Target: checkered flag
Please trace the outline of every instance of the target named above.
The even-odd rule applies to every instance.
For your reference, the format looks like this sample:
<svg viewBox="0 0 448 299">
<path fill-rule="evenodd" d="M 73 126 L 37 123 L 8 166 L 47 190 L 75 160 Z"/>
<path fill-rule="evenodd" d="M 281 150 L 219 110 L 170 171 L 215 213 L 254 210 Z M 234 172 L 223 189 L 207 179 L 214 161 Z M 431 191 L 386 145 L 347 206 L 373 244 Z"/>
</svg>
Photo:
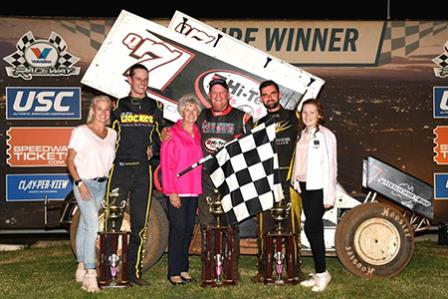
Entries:
<svg viewBox="0 0 448 299">
<path fill-rule="evenodd" d="M 4 57 L 4 60 L 10 64 L 11 66 L 16 67 L 23 65 L 27 66 L 28 64 L 25 59 L 25 55 L 24 51 L 32 44 L 36 41 L 35 40 L 34 36 L 31 31 L 29 31 L 23 35 L 20 39 L 16 45 L 17 51 L 10 55 L 6 57 Z"/>
<path fill-rule="evenodd" d="M 79 61 L 79 58 L 77 58 L 73 56 L 66 51 L 67 47 L 67 45 L 65 41 L 58 34 L 54 32 L 52 32 L 50 36 L 48 41 L 54 46 L 58 49 L 59 54 L 59 58 L 55 66 L 56 67 L 70 67 L 74 64 Z"/>
<path fill-rule="evenodd" d="M 263 124 L 251 130 L 251 132 L 239 139 L 236 139 L 228 143 L 222 148 L 210 159 L 206 163 L 206 168 L 210 174 L 210 178 L 218 190 L 222 197 L 222 206 L 228 220 L 228 224 L 234 224 L 260 212 L 272 208 L 274 203 L 283 199 L 283 194 L 278 173 L 279 166 L 275 143 L 275 123 Z"/>
</svg>

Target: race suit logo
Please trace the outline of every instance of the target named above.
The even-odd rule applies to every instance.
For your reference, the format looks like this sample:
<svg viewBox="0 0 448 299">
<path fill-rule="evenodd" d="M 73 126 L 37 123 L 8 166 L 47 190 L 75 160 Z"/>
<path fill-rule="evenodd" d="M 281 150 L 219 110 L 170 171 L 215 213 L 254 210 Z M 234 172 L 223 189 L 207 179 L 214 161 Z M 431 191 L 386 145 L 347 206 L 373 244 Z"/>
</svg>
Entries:
<svg viewBox="0 0 448 299">
<path fill-rule="evenodd" d="M 441 78 L 447 78 L 448 76 L 448 42 L 447 40 L 443 48 L 444 49 L 444 53 L 443 53 L 432 60 L 438 67 L 434 69 L 435 76 Z"/>
<path fill-rule="evenodd" d="M 8 138 L 6 142 L 7 148 L 6 152 L 8 156 L 7 159 L 7 164 L 12 167 L 66 167 L 65 161 L 67 157 L 69 140 L 72 132 L 72 128 L 19 127 L 12 127 L 7 132 Z"/>
<path fill-rule="evenodd" d="M 53 120 L 58 119 L 81 119 L 81 92 L 80 88 L 62 87 L 6 87 L 6 119 L 49 119 Z"/>
<path fill-rule="evenodd" d="M 29 31 L 22 36 L 16 45 L 17 51 L 8 56 L 3 58 L 10 66 L 5 68 L 8 76 L 15 78 L 22 78 L 26 80 L 31 80 L 33 76 L 66 76 L 79 75 L 80 71 L 80 67 L 73 67 L 80 59 L 70 54 L 67 50 L 67 43 L 57 33 L 52 32 L 48 40 L 40 39 L 36 40 L 31 31 Z"/>
<path fill-rule="evenodd" d="M 204 141 L 204 145 L 206 150 L 210 153 L 214 153 L 221 148 L 226 144 L 226 141 L 224 139 L 218 138 L 209 138 Z"/>
<path fill-rule="evenodd" d="M 154 119 L 153 115 L 143 114 L 126 113 L 122 113 L 120 116 L 121 123 L 124 124 L 152 124 L 154 123 Z"/>
</svg>

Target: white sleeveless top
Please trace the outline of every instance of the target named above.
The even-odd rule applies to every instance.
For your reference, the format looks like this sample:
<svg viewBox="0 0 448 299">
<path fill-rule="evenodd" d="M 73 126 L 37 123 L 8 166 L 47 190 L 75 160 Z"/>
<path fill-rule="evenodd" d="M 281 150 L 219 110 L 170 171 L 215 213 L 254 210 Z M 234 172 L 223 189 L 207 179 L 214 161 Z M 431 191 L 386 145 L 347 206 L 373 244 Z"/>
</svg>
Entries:
<svg viewBox="0 0 448 299">
<path fill-rule="evenodd" d="M 115 146 L 117 138 L 117 132 L 110 128 L 107 128 L 107 136 L 103 139 L 94 133 L 86 124 L 74 128 L 72 133 L 68 147 L 76 151 L 76 155 L 74 161 L 79 176 L 83 179 L 92 179 L 98 177 L 107 177 L 115 158 Z"/>
</svg>

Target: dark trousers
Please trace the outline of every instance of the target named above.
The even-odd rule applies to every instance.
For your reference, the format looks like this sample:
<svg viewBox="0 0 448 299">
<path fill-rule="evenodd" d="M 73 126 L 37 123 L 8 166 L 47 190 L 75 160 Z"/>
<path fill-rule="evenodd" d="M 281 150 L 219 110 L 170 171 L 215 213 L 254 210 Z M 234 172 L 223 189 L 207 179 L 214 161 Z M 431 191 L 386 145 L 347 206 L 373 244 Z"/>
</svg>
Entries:
<svg viewBox="0 0 448 299">
<path fill-rule="evenodd" d="M 123 163 L 116 163 L 113 168 L 110 178 L 110 182 L 107 189 L 107 199 L 109 205 L 114 199 L 119 204 L 122 200 L 126 200 L 129 195 L 129 207 L 131 227 L 131 231 L 128 250 L 128 274 L 130 279 L 141 278 L 147 234 L 147 226 L 149 219 L 151 201 L 152 181 L 152 175 L 151 166 L 146 163 L 127 165 Z M 110 192 L 119 187 L 118 192 L 119 196 L 116 198 L 110 198 Z M 120 220 L 117 224 L 118 229 L 121 225 Z"/>
<path fill-rule="evenodd" d="M 180 197 L 181 201 L 181 205 L 180 208 L 174 208 L 168 201 L 167 205 L 168 209 L 169 227 L 168 261 L 168 276 L 179 276 L 181 272 L 188 272 L 189 268 L 188 252 L 193 233 L 198 197 Z"/>
<path fill-rule="evenodd" d="M 321 273 L 326 271 L 325 251 L 323 217 L 325 210 L 323 203 L 323 190 L 306 190 L 305 182 L 300 182 L 301 193 L 303 209 L 306 219 L 305 218 L 304 230 L 310 244 L 313 256 L 314 264 L 316 273 Z"/>
</svg>

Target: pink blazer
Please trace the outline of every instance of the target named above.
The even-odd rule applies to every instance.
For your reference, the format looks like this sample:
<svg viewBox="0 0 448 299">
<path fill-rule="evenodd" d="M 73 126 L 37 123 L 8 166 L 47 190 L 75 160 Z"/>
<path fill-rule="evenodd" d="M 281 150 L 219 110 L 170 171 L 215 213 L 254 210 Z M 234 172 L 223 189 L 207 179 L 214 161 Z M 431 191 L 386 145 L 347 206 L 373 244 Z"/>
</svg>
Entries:
<svg viewBox="0 0 448 299">
<path fill-rule="evenodd" d="M 160 162 L 162 174 L 162 188 L 165 195 L 173 194 L 186 195 L 198 195 L 202 193 L 202 178 L 201 174 L 202 166 L 198 167 L 178 178 L 176 175 L 186 168 L 197 162 L 203 157 L 200 134 L 198 127 L 194 125 L 194 138 L 182 128 L 182 120 L 178 120 L 174 126 L 169 130 L 173 139 L 161 143 L 161 151 Z"/>
</svg>

